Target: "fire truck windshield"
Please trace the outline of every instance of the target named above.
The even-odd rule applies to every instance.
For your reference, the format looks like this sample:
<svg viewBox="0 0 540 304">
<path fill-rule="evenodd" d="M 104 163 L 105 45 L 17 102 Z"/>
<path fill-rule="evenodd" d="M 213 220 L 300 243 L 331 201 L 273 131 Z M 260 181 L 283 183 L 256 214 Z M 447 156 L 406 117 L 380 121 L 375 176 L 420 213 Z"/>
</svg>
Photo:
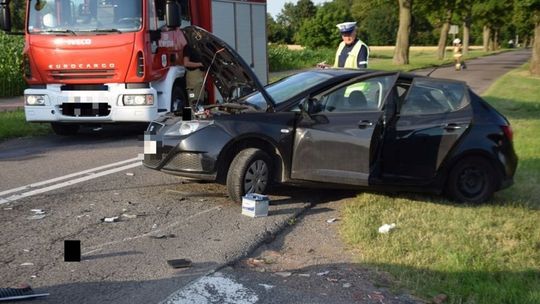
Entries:
<svg viewBox="0 0 540 304">
<path fill-rule="evenodd" d="M 142 25 L 142 0 L 31 0 L 28 6 L 29 11 L 28 28 L 29 32 L 35 34 L 65 33 L 75 35 L 82 32 L 118 33 L 125 32 L 132 32 L 140 30 Z"/>
</svg>

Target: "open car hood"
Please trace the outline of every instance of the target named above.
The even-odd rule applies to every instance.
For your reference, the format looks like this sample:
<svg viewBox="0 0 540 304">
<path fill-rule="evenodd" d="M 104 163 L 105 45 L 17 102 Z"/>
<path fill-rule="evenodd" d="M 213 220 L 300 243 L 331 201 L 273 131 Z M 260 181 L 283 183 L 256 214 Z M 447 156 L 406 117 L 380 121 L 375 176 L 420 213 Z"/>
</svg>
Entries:
<svg viewBox="0 0 540 304">
<path fill-rule="evenodd" d="M 182 29 L 193 52 L 197 52 L 206 72 L 208 69 L 218 90 L 224 99 L 224 102 L 233 102 L 237 99 L 257 91 L 261 92 L 267 103 L 269 109 L 273 109 L 275 104 L 262 85 L 248 64 L 243 60 L 239 54 L 226 43 L 212 34 L 201 28 L 196 26 L 190 26 Z"/>
</svg>

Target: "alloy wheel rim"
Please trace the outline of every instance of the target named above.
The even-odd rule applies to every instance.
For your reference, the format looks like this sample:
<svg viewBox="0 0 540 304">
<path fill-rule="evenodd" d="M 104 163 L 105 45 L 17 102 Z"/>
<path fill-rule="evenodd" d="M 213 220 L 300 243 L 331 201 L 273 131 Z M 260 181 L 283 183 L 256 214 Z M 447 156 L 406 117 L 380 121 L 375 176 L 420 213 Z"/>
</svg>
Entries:
<svg viewBox="0 0 540 304">
<path fill-rule="evenodd" d="M 468 197 L 472 197 L 476 196 L 481 193 L 484 189 L 486 184 L 486 177 L 483 171 L 479 169 L 474 167 L 470 167 L 463 170 L 462 174 L 459 176 L 458 185 L 461 193 Z"/>
<path fill-rule="evenodd" d="M 244 180 L 244 188 L 246 193 L 261 193 L 265 190 L 268 183 L 268 174 L 269 172 L 267 164 L 262 160 L 257 160 L 250 165 L 246 172 Z"/>
</svg>

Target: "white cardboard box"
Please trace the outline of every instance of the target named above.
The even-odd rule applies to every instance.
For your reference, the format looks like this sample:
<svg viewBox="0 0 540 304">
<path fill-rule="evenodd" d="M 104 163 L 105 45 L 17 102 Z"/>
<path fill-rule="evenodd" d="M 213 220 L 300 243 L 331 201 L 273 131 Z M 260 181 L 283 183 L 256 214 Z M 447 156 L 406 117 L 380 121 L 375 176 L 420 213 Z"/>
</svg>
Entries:
<svg viewBox="0 0 540 304">
<path fill-rule="evenodd" d="M 267 196 L 259 194 L 251 193 L 245 195 L 242 199 L 242 214 L 252 217 L 263 217 L 268 215 L 269 200 Z"/>
</svg>

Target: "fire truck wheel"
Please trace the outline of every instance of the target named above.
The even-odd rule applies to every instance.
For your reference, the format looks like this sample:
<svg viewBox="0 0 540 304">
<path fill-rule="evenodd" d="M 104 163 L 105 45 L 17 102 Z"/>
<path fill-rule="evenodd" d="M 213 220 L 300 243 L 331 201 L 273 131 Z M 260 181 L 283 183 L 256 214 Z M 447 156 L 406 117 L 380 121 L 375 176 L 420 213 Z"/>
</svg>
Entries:
<svg viewBox="0 0 540 304">
<path fill-rule="evenodd" d="M 69 136 L 77 134 L 78 131 L 80 127 L 78 124 L 74 124 L 56 123 L 51 123 L 51 126 L 55 134 L 65 136 Z"/>
<path fill-rule="evenodd" d="M 185 94 L 185 90 L 179 85 L 175 83 L 175 84 L 172 91 L 171 98 L 171 112 L 175 112 L 180 111 L 186 106 L 186 101 L 187 99 Z"/>
</svg>

